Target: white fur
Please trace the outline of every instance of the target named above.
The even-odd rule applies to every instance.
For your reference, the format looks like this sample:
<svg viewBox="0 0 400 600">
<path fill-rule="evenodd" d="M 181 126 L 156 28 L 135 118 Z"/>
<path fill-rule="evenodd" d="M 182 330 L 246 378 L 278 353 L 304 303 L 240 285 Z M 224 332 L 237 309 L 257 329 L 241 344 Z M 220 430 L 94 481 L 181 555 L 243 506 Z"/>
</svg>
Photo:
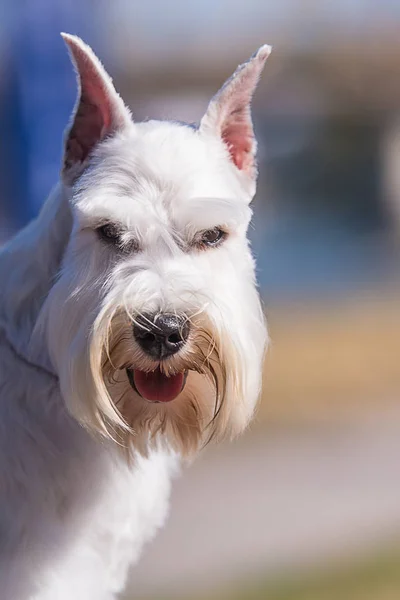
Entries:
<svg viewBox="0 0 400 600">
<path fill-rule="evenodd" d="M 248 207 L 255 190 L 255 168 L 241 170 L 231 159 L 244 150 L 253 162 L 255 147 L 231 149 L 208 117 L 200 130 L 177 123 L 133 122 L 95 55 L 78 38 L 64 36 L 74 58 L 82 88 L 66 141 L 66 155 L 60 184 L 54 189 L 38 218 L 11 241 L 0 254 L 1 302 L 0 302 L 0 587 L 2 600 L 112 600 L 123 589 L 129 565 L 165 519 L 171 479 L 181 456 L 193 456 L 213 433 L 218 438 L 236 435 L 250 422 L 260 389 L 261 369 L 267 336 L 254 278 L 254 265 L 246 236 L 252 210 Z M 167 406 L 149 405 L 129 387 L 124 366 L 152 370 L 156 367 L 142 355 L 130 334 L 136 315 L 158 310 L 187 314 L 192 323 L 193 335 L 186 347 L 163 367 L 172 372 L 189 370 L 186 389 Z M 235 97 L 238 103 L 249 103 L 268 51 L 265 48 L 239 71 L 242 84 L 234 78 L 231 93 L 226 93 L 228 82 L 218 104 L 214 98 L 208 112 L 224 111 L 224 122 L 235 144 Z M 120 224 L 125 242 L 135 238 L 141 251 L 121 256 L 96 235 L 95 228 L 108 221 Z M 192 243 L 200 231 L 223 225 L 229 236 L 218 248 L 199 250 Z M 98 138 L 81 153 L 81 143 L 87 144 L 85 85 L 97 110 Z M 205 332 L 208 345 L 200 341 L 200 332 Z M 215 380 L 209 378 L 211 362 L 215 371 Z M 213 384 L 221 383 L 220 398 Z M 224 104 L 223 95 L 229 97 L 229 107 Z M 190 398 L 197 410 L 190 412 Z M 247 68 L 251 77 L 242 77 Z"/>
</svg>

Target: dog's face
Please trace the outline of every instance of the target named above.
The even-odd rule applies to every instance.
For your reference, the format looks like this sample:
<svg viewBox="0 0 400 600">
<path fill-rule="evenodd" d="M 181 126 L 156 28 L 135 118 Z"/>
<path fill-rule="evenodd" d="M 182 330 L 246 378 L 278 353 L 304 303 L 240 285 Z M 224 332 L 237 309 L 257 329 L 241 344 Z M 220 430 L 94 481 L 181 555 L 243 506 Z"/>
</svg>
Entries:
<svg viewBox="0 0 400 600">
<path fill-rule="evenodd" d="M 80 87 L 77 105 L 66 140 L 62 183 L 71 204 L 74 224 L 61 272 L 47 299 L 50 355 L 59 375 L 62 392 L 70 411 L 85 426 L 145 452 L 152 443 L 165 443 L 184 454 L 190 454 L 213 437 L 236 434 L 249 422 L 259 393 L 262 362 L 266 338 L 263 315 L 255 285 L 253 262 L 246 235 L 251 215 L 249 204 L 254 194 L 256 176 L 255 149 L 249 104 L 269 49 L 264 47 L 237 71 L 214 98 L 198 128 L 170 122 L 134 123 L 106 73 L 90 49 L 75 37 L 65 36 L 77 70 Z"/>
</svg>

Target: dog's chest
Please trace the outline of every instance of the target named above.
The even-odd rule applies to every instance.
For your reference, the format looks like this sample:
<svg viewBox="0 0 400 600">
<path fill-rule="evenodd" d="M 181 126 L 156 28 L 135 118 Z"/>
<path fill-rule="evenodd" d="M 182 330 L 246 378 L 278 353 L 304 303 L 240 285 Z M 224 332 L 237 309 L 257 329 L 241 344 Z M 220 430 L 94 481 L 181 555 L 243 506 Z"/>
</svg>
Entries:
<svg viewBox="0 0 400 600">
<path fill-rule="evenodd" d="M 35 600 L 96 598 L 101 600 L 106 592 L 115 593 L 122 589 L 129 564 L 136 560 L 144 543 L 151 538 L 166 517 L 171 476 L 177 460 L 165 452 L 154 452 L 147 458 L 136 456 L 130 466 L 115 446 L 94 441 L 64 410 L 56 381 L 26 365 L 0 336 L 1 363 L 0 368 L 0 530 L 2 534 L 2 547 L 0 551 L 0 576 L 6 590 L 4 600 L 24 597 L 23 584 L 32 590 L 32 578 L 39 584 Z M 9 556 L 17 557 L 18 568 L 13 571 L 20 574 L 17 582 L 8 575 L 7 562 Z"/>
<path fill-rule="evenodd" d="M 129 468 L 123 463 L 113 460 L 105 465 L 105 477 L 91 497 L 91 503 L 79 505 L 78 499 L 76 515 L 73 510 L 62 525 L 63 529 L 60 539 L 65 545 L 63 556 L 57 565 L 51 559 L 43 571 L 42 589 L 33 600 L 68 600 L 72 598 L 83 600 L 90 598 L 100 600 L 112 598 L 124 589 L 130 565 L 137 561 L 144 544 L 149 541 L 164 522 L 167 513 L 172 463 L 170 457 L 160 453 L 152 455 L 148 460 L 138 459 L 138 464 L 133 468 Z M 69 579 L 72 573 L 75 579 Z"/>
<path fill-rule="evenodd" d="M 101 569 L 102 584 L 98 592 L 106 588 L 115 593 L 123 589 L 130 564 L 137 560 L 144 544 L 151 539 L 164 522 L 167 514 L 171 474 L 175 467 L 175 460 L 164 453 L 154 453 L 147 459 L 137 458 L 135 467 L 130 468 L 123 462 L 115 461 L 115 456 L 107 466 L 108 474 L 102 485 L 102 493 L 93 504 L 92 510 L 88 511 L 87 518 L 82 530 L 81 540 L 76 546 L 72 554 L 74 562 L 78 557 L 77 569 L 81 569 L 85 556 L 88 556 L 85 578 L 92 571 L 88 579 L 91 585 Z"/>
</svg>

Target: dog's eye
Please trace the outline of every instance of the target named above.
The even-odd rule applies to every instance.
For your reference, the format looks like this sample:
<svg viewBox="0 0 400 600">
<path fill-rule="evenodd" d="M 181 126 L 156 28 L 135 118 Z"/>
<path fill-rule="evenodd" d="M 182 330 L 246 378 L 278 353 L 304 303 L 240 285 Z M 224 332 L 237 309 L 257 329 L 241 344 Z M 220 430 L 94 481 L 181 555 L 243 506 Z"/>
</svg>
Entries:
<svg viewBox="0 0 400 600">
<path fill-rule="evenodd" d="M 123 232 L 119 228 L 112 224 L 108 223 L 96 229 L 96 231 L 101 240 L 102 240 L 118 249 L 118 251 L 124 254 L 129 254 L 139 251 L 139 245 L 137 241 L 133 239 L 124 239 Z"/>
<path fill-rule="evenodd" d="M 121 243 L 120 231 L 112 224 L 108 223 L 96 229 L 97 233 L 101 239 L 113 244 L 117 246 Z"/>
<path fill-rule="evenodd" d="M 225 231 L 218 227 L 202 232 L 200 240 L 200 244 L 204 246 L 209 246 L 207 247 L 215 246 L 222 242 L 226 237 L 227 235 Z"/>
</svg>

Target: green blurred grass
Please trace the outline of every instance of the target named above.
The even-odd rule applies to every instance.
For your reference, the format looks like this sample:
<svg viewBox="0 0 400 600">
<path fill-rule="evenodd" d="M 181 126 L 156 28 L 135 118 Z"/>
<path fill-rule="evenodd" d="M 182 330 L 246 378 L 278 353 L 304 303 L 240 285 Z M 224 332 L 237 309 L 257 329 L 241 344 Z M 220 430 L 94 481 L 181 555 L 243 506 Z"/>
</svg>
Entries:
<svg viewBox="0 0 400 600">
<path fill-rule="evenodd" d="M 400 552 L 393 555 L 387 555 L 372 559 L 356 566 L 350 566 L 341 569 L 300 578 L 293 578 L 287 582 L 266 583 L 251 589 L 243 589 L 238 592 L 231 591 L 230 593 L 213 597 L 208 596 L 207 600 L 400 600 Z"/>
<path fill-rule="evenodd" d="M 286 580 L 268 581 L 261 582 L 253 587 L 244 585 L 227 590 L 200 596 L 188 592 L 184 600 L 400 600 L 400 550 L 391 551 L 365 560 L 356 564 L 352 563 L 345 566 L 333 568 L 306 575 L 292 576 Z M 152 600 L 177 600 L 172 598 L 157 597 Z"/>
</svg>

